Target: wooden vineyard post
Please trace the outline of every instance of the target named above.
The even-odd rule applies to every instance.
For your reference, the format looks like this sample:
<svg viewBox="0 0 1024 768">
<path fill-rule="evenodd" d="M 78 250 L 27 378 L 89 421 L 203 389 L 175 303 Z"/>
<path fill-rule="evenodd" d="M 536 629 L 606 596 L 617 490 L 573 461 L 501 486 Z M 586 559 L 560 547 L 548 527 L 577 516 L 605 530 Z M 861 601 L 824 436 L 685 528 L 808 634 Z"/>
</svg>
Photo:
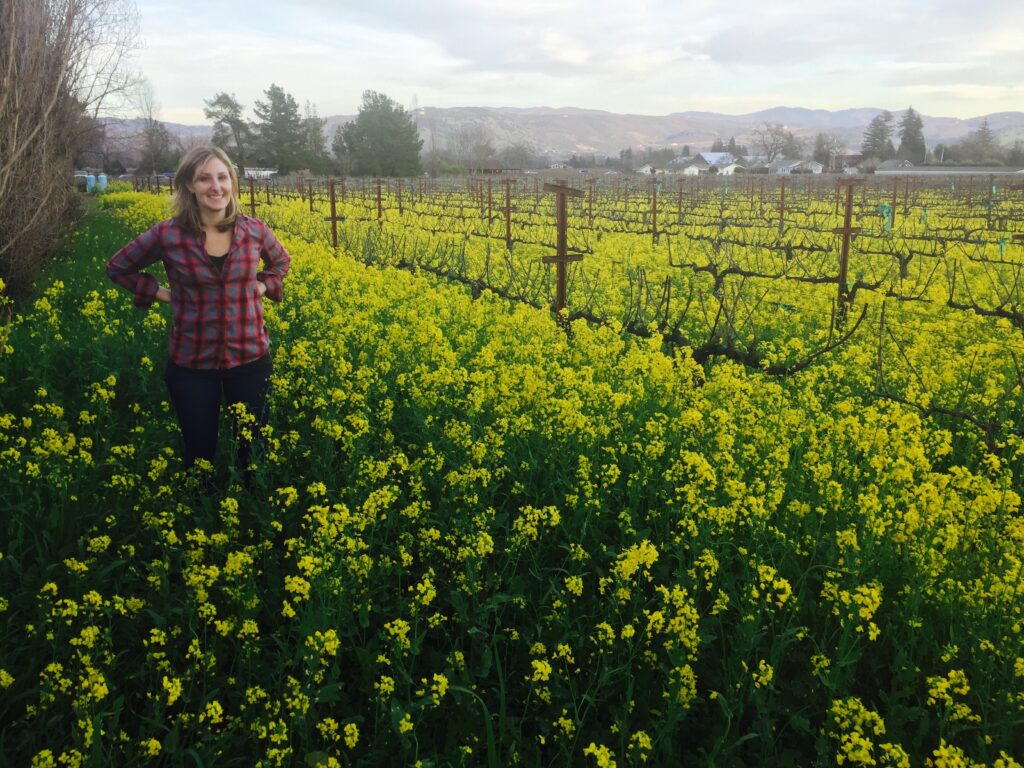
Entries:
<svg viewBox="0 0 1024 768">
<path fill-rule="evenodd" d="M 487 219 L 489 225 L 493 223 L 493 209 L 492 186 L 492 179 L 488 176 L 487 193 Z"/>
<path fill-rule="evenodd" d="M 568 254 L 567 242 L 568 210 L 568 197 L 582 197 L 584 193 L 580 190 L 568 186 L 566 180 L 558 179 L 555 184 L 544 183 L 543 191 L 556 193 L 556 216 L 557 236 L 556 255 L 543 257 L 542 263 L 556 263 L 556 297 L 554 310 L 557 314 L 566 306 L 566 291 L 567 263 L 582 260 L 582 254 Z"/>
<path fill-rule="evenodd" d="M 330 206 L 330 216 L 324 219 L 331 221 L 332 235 L 332 244 L 334 249 L 337 250 L 337 223 L 339 220 L 343 221 L 345 217 L 340 217 L 337 215 L 336 204 L 335 180 L 333 178 L 328 181 L 328 190 Z"/>
<path fill-rule="evenodd" d="M 784 230 L 785 214 L 785 204 L 786 180 L 784 176 L 781 180 L 780 192 L 779 215 L 778 233 L 781 236 Z"/>
<path fill-rule="evenodd" d="M 309 195 L 309 208 L 310 212 L 314 212 L 314 199 L 315 201 L 314 192 L 314 185 L 311 180 L 307 186 Z"/>
<path fill-rule="evenodd" d="M 651 206 L 652 228 L 652 242 L 657 244 L 659 235 L 658 234 L 657 212 L 658 198 L 657 194 L 658 188 L 656 178 L 652 173 L 652 178 L 650 183 L 651 187 Z"/>
<path fill-rule="evenodd" d="M 269 179 L 265 185 L 265 195 L 267 205 L 271 204 L 271 185 Z"/>
<path fill-rule="evenodd" d="M 846 198 L 844 220 L 844 226 L 831 230 L 835 233 L 843 236 L 839 265 L 837 311 L 837 327 L 842 328 L 845 324 L 849 309 L 850 297 L 848 282 L 849 249 L 851 236 L 861 231 L 861 227 L 852 227 L 853 203 L 853 187 L 864 182 L 860 179 L 851 179 L 847 180 L 840 180 L 837 185 L 837 189 L 846 187 Z"/>
<path fill-rule="evenodd" d="M 895 229 L 898 188 L 898 179 L 894 179 L 893 184 L 893 190 L 891 206 L 892 210 L 890 222 L 892 229 Z"/>
<path fill-rule="evenodd" d="M 763 217 L 764 190 L 765 182 L 763 178 L 760 181 L 759 199 L 759 203 L 758 216 L 759 218 Z"/>
<path fill-rule="evenodd" d="M 403 185 L 400 179 L 396 181 L 396 192 L 399 215 L 403 217 L 404 213 L 402 195 L 402 189 Z"/>
<path fill-rule="evenodd" d="M 593 211 L 596 181 L 592 178 L 589 182 L 588 209 L 588 222 L 592 227 L 594 218 Z"/>
<path fill-rule="evenodd" d="M 248 180 L 250 203 L 250 216 L 254 218 L 257 205 L 254 179 L 251 176 Z"/>
<path fill-rule="evenodd" d="M 505 207 L 504 211 L 505 217 L 505 237 L 507 250 L 511 250 L 512 246 L 511 225 L 511 189 L 512 179 L 508 178 L 504 179 L 505 193 Z"/>
<path fill-rule="evenodd" d="M 677 209 L 677 223 L 682 224 L 683 191 L 683 187 L 684 181 L 681 177 L 678 182 Z"/>
<path fill-rule="evenodd" d="M 376 180 L 376 198 L 377 220 L 379 225 L 383 225 L 382 196 L 382 189 L 383 183 L 382 179 L 378 178 Z"/>
</svg>

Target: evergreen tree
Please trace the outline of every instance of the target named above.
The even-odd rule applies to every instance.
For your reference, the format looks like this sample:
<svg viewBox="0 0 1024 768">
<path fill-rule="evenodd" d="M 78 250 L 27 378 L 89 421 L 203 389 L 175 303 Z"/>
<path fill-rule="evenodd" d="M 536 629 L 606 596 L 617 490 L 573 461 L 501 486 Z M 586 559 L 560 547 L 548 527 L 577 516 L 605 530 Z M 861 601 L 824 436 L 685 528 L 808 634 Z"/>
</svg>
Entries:
<svg viewBox="0 0 1024 768">
<path fill-rule="evenodd" d="M 983 161 L 994 159 L 995 153 L 996 143 L 994 135 L 988 123 L 986 117 L 973 136 L 978 160 Z"/>
<path fill-rule="evenodd" d="M 923 123 L 921 117 L 912 107 L 909 107 L 900 120 L 899 127 L 901 141 L 897 153 L 897 157 L 908 160 L 916 165 L 924 162 L 927 152 L 923 131 Z"/>
<path fill-rule="evenodd" d="M 346 124 L 342 131 L 345 152 L 352 158 L 355 173 L 382 176 L 407 176 L 418 175 L 422 172 L 419 153 L 423 144 L 412 116 L 404 110 L 402 106 L 384 94 L 368 90 L 363 92 L 363 100 L 356 119 Z"/>
<path fill-rule="evenodd" d="M 710 149 L 711 152 L 722 152 L 726 151 L 726 146 L 721 138 L 716 138 L 712 145 Z"/>
<path fill-rule="evenodd" d="M 865 156 L 885 161 L 895 156 L 895 149 L 891 140 L 893 132 L 893 115 L 888 111 L 883 111 L 870 122 L 863 136 L 862 145 L 862 152 Z"/>
<path fill-rule="evenodd" d="M 301 164 L 305 140 L 305 135 L 298 105 L 294 98 L 277 85 L 272 84 L 265 92 L 267 101 L 255 101 L 253 110 L 258 120 L 255 126 L 258 136 L 259 153 L 262 161 L 276 167 L 279 173 L 287 173 L 298 168 Z"/>
<path fill-rule="evenodd" d="M 302 159 L 304 167 L 317 174 L 326 174 L 331 164 L 327 154 L 325 137 L 324 132 L 325 120 L 318 115 L 315 105 L 307 101 L 305 107 L 305 115 L 302 121 L 303 145 Z"/>
<path fill-rule="evenodd" d="M 204 115 L 215 123 L 212 143 L 228 152 L 237 165 L 239 177 L 244 176 L 248 153 L 252 143 L 252 133 L 248 124 L 242 116 L 243 107 L 232 94 L 222 92 L 217 94 L 211 99 L 205 101 Z"/>
</svg>

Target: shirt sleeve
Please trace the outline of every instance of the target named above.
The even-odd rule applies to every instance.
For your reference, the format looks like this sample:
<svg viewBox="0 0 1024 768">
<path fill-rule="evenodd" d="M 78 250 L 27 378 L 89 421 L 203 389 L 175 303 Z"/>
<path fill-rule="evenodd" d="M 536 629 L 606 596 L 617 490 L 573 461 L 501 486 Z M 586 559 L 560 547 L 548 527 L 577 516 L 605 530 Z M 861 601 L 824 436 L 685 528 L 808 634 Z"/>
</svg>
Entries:
<svg viewBox="0 0 1024 768">
<path fill-rule="evenodd" d="M 257 273 L 257 279 L 265 284 L 267 289 L 265 296 L 273 301 L 281 302 L 283 289 L 283 279 L 290 267 L 290 256 L 267 225 L 260 221 L 261 235 L 260 257 L 266 268 Z"/>
<path fill-rule="evenodd" d="M 163 224 L 158 224 L 140 235 L 117 252 L 107 263 L 106 273 L 110 279 L 133 294 L 134 305 L 142 309 L 147 309 L 153 304 L 159 285 L 155 276 L 139 271 L 161 259 L 163 251 L 161 232 Z"/>
</svg>

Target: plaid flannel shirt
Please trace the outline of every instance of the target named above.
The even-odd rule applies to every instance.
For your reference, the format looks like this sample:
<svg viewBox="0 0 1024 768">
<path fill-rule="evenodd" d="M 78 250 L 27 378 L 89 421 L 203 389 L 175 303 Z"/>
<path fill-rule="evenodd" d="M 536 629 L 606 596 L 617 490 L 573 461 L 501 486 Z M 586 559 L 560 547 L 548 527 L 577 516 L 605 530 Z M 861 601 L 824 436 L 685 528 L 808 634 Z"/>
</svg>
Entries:
<svg viewBox="0 0 1024 768">
<path fill-rule="evenodd" d="M 281 302 L 282 283 L 290 264 L 290 256 L 263 221 L 239 214 L 234 225 L 231 245 L 222 270 L 218 270 L 205 251 L 205 233 L 192 234 L 172 219 L 155 225 L 117 252 L 107 264 L 106 272 L 111 279 L 133 293 L 135 306 L 145 309 L 152 306 L 159 284 L 155 276 L 139 271 L 159 260 L 163 261 L 170 285 L 172 324 L 169 343 L 169 360 L 184 367 L 199 369 L 225 369 L 251 362 L 266 354 L 270 346 L 256 281 L 266 284 L 266 298 Z M 265 269 L 258 270 L 262 259 Z"/>
</svg>

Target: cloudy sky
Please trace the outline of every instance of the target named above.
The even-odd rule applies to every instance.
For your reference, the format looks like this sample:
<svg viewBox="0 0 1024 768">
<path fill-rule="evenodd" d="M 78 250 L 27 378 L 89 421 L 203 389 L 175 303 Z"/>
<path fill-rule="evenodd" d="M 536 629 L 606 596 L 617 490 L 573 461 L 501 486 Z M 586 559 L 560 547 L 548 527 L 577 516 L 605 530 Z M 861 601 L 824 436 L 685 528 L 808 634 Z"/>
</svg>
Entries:
<svg viewBox="0 0 1024 768">
<path fill-rule="evenodd" d="M 780 105 L 830 109 L 873 107 L 902 111 L 909 105 L 931 116 L 969 117 L 1024 108 L 1024 0 L 800 0 L 490 0 L 317 0 L 222 2 L 138 0 L 143 44 L 136 63 L 151 82 L 164 121 L 203 124 L 202 100 L 227 90 L 249 106 L 273 82 L 303 103 L 311 101 L 322 116 L 356 113 L 363 89 L 379 90 L 408 106 L 569 106 L 651 115 L 697 110 L 742 114 Z"/>
</svg>

